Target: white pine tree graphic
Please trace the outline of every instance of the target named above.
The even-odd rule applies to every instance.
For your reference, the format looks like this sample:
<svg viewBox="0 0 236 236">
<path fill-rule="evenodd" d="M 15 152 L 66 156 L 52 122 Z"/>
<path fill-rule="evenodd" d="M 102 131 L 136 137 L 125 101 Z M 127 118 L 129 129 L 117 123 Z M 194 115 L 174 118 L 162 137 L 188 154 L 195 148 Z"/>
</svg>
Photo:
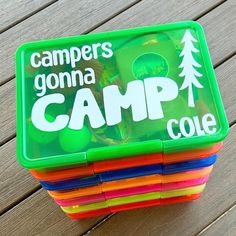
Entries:
<svg viewBox="0 0 236 236">
<path fill-rule="evenodd" d="M 186 30 L 181 42 L 182 43 L 184 44 L 184 47 L 181 53 L 180 52 L 180 57 L 183 57 L 182 62 L 179 67 L 179 68 L 183 68 L 182 72 L 178 75 L 181 77 L 184 77 L 184 81 L 180 88 L 180 90 L 184 90 L 184 89 L 188 88 L 188 105 L 189 107 L 193 107 L 195 106 L 193 94 L 193 86 L 197 87 L 198 88 L 203 88 L 203 87 L 199 82 L 196 77 L 202 77 L 202 73 L 201 75 L 195 68 L 196 67 L 201 67 L 201 65 L 197 62 L 195 60 L 192 54 L 193 53 L 197 53 L 200 51 L 199 50 L 195 48 L 193 42 L 197 43 L 197 41 L 191 34 L 189 30 Z"/>
</svg>

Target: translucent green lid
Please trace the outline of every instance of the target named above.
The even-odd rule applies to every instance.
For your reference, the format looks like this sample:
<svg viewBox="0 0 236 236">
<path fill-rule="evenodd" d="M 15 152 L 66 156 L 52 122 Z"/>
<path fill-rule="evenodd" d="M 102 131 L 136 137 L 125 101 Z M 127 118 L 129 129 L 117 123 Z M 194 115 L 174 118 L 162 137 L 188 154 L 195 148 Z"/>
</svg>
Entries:
<svg viewBox="0 0 236 236">
<path fill-rule="evenodd" d="M 228 124 L 217 85 L 202 27 L 196 22 L 180 22 L 171 24 L 154 26 L 58 39 L 27 43 L 18 48 L 16 58 L 17 96 L 17 156 L 22 165 L 31 169 L 43 168 L 79 164 L 106 159 L 157 152 L 175 152 L 190 149 L 200 148 L 223 140 L 228 133 Z"/>
</svg>

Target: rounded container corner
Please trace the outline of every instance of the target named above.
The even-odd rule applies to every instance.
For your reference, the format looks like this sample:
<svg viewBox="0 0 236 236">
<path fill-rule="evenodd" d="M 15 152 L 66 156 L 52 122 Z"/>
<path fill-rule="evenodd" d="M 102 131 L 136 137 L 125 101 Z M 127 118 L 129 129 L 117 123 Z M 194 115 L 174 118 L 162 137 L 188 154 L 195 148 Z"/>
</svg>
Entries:
<svg viewBox="0 0 236 236">
<path fill-rule="evenodd" d="M 226 125 L 226 122 L 216 134 L 217 138 L 217 140 L 215 141 L 220 142 L 225 140 L 225 139 L 228 135 L 229 131 L 229 127 L 228 122 Z"/>
<path fill-rule="evenodd" d="M 203 27 L 199 22 L 195 21 L 188 21 L 189 25 L 193 28 L 199 31 L 203 31 L 202 32 L 204 31 Z"/>
<path fill-rule="evenodd" d="M 33 169 L 34 166 L 33 165 L 32 161 L 27 157 L 23 154 L 22 153 L 22 152 L 17 150 L 17 159 L 21 166 L 27 169 Z"/>
<path fill-rule="evenodd" d="M 22 54 L 29 48 L 29 44 L 31 43 L 24 43 L 19 46 L 17 48 L 15 52 L 16 64 L 16 65 L 20 64 L 19 65 L 21 64 L 19 63 L 21 60 Z M 17 70 L 17 67 L 16 68 Z"/>
</svg>

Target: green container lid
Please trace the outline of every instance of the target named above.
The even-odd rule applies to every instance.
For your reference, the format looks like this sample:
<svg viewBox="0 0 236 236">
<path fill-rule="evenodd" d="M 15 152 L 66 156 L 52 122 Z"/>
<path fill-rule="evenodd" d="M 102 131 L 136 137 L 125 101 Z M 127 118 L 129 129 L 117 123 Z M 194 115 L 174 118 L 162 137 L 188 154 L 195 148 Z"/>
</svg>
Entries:
<svg viewBox="0 0 236 236">
<path fill-rule="evenodd" d="M 190 149 L 202 148 L 223 140 L 228 132 L 228 124 L 220 95 L 202 27 L 198 23 L 190 21 L 132 29 L 27 43 L 18 48 L 16 58 L 17 96 L 17 155 L 21 164 L 30 169 L 48 168 L 80 164 L 112 158 L 158 152 L 177 152 Z"/>
</svg>

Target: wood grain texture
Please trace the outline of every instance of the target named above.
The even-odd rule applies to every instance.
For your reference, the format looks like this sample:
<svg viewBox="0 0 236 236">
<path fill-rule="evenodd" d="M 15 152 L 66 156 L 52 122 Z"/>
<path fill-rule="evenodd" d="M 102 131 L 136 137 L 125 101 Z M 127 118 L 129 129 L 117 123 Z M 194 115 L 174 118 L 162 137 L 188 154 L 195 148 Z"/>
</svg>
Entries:
<svg viewBox="0 0 236 236">
<path fill-rule="evenodd" d="M 16 109 L 15 102 L 15 80 L 12 80 L 0 87 L 0 109 L 1 113 L 0 120 L 0 131 L 1 129 L 0 136 L 0 144 L 1 144 L 6 141 L 10 137 L 15 134 L 16 125 L 15 122 Z"/>
<path fill-rule="evenodd" d="M 189 203 L 184 203 L 173 205 L 140 209 L 118 213 L 117 213 L 94 230 L 89 233 L 88 236 L 110 235 L 114 236 L 119 235 L 124 235 L 128 236 L 133 235 L 137 236 L 150 235 L 175 236 L 179 235 L 184 236 L 195 235 L 224 212 L 228 208 L 235 202 L 236 196 L 235 180 L 236 178 L 236 165 L 232 164 L 236 161 L 235 153 L 236 149 L 235 141 L 236 137 L 236 126 L 231 127 L 229 136 L 225 142 L 223 149 L 219 154 L 219 158 L 214 168 L 208 184 L 202 196 L 199 200 Z"/>
<path fill-rule="evenodd" d="M 138 0 L 101 0 L 97 1 L 89 0 L 63 0 L 55 3 L 12 28 L 8 30 L 0 35 L 1 60 L 0 79 L 0 84 L 14 75 L 14 66 L 15 62 L 14 55 L 17 47 L 23 43 L 26 42 L 52 38 L 63 37 L 73 35 L 78 35 L 100 24 L 118 12 L 137 1 Z"/>
<path fill-rule="evenodd" d="M 230 124 L 236 121 L 236 107 L 235 103 L 236 99 L 236 92 L 235 94 L 236 82 L 236 55 L 229 60 L 224 63 L 216 69 L 216 75 L 220 90 L 223 101 L 228 119 Z"/>
<path fill-rule="evenodd" d="M 187 19 L 189 18 L 192 19 L 196 18 L 200 13 L 205 11 L 205 8 L 213 6 L 220 1 L 203 1 L 205 0 L 198 1 L 192 0 L 190 1 L 183 1 L 184 4 L 181 4 L 182 9 L 178 8 L 173 8 L 173 2 L 169 1 L 165 4 L 161 1 L 154 1 L 151 6 L 149 1 L 145 1 L 137 4 L 129 9 L 98 28 L 96 31 L 104 31 L 108 30 L 117 29 L 121 27 L 131 27 L 139 25 L 145 25 L 158 23 L 162 23 L 170 21 L 177 21 Z M 11 84 L 9 85 L 0 87 L 0 100 L 6 100 L 6 105 L 10 104 L 10 107 L 1 104 L 3 110 L 9 109 L 13 112 L 6 113 L 6 117 L 1 115 L 0 120 L 0 129 L 4 129 L 4 133 L 0 137 L 0 143 L 7 139 L 14 134 L 15 130 L 15 110 L 15 100 L 14 96 L 10 96 L 11 92 L 9 91 L 2 92 L 1 90 L 7 90 L 7 88 L 12 89 L 12 86 L 14 86 L 13 82 L 7 82 Z M 229 53 L 229 46 L 225 47 L 225 50 L 218 50 L 215 46 L 214 48 L 216 38 L 210 37 L 208 41 L 208 44 L 210 48 L 212 57 L 215 58 L 215 63 L 220 62 L 216 60 L 228 57 Z M 159 17 L 160 22 L 153 22 L 152 9 L 154 9 L 156 13 Z M 214 28 L 217 32 L 221 29 L 212 25 L 212 27 L 207 29 L 211 32 L 206 31 L 207 35 L 215 35 L 211 28 Z M 234 44 L 235 42 L 234 38 L 230 33 L 228 40 L 229 41 L 228 45 Z M 207 16 L 200 22 L 206 25 L 210 24 Z M 225 3 L 220 6 L 208 14 L 213 14 L 218 8 L 222 8 L 227 3 Z M 220 19 L 227 24 L 234 26 L 224 19 Z M 7 124 L 3 121 L 7 119 L 9 120 L 10 124 Z M 225 32 L 225 38 L 227 38 L 227 32 Z M 169 14 L 162 14 L 162 12 L 166 12 Z M 2 97 L 1 94 L 5 94 L 3 95 L 7 97 Z M 144 16 L 151 16 L 149 17 L 144 18 Z M 132 18 L 128 18 L 128 16 L 132 16 Z M 6 50 L 12 50 L 11 48 Z M 233 49 L 231 47 L 231 52 Z M 3 127 L 6 125 L 8 127 Z M 220 48 L 222 45 L 219 45 Z M 178 4 L 176 7 L 180 5 Z M 219 55 L 219 53 L 223 53 Z M 0 43 L 1 46 L 1 40 Z"/>
<path fill-rule="evenodd" d="M 231 209 L 226 212 L 216 221 L 208 227 L 201 232 L 198 236 L 213 236 L 220 235 L 231 236 L 235 236 L 236 234 L 236 205 L 234 205 Z"/>
<path fill-rule="evenodd" d="M 1 147 L 0 148 L 0 204 L 0 214 L 21 198 L 30 193 L 34 189 L 39 186 L 38 181 L 33 178 L 26 169 L 23 169 L 16 160 L 15 149 L 15 138 L 6 144 Z"/>
<path fill-rule="evenodd" d="M 236 52 L 236 0 L 229 0 L 223 4 L 219 7 L 210 12 L 206 15 L 197 21 L 203 26 L 206 33 L 207 40 L 209 44 L 209 48 L 211 53 L 213 64 L 218 64 L 221 62 L 231 54 Z"/>
<path fill-rule="evenodd" d="M 52 0 L 39 0 L 35 1 L 29 0 L 12 0 L 10 1 L 0 0 L 0 10 L 1 8 L 0 15 L 0 23 L 1 21 L 0 28 L 0 32 L 10 27 L 16 23 L 38 11 L 38 10 L 43 8 L 56 1 Z"/>
<path fill-rule="evenodd" d="M 16 236 L 29 235 L 31 236 L 36 235 L 43 235 L 47 236 L 54 235 L 60 236 L 61 235 L 81 235 L 87 230 L 105 217 L 98 217 L 85 220 L 77 221 L 72 220 L 66 217 L 62 211 L 59 206 L 57 206 L 44 190 L 41 189 L 22 202 L 2 216 L 1 215 L 0 223 L 1 235 L 12 235 Z"/>
<path fill-rule="evenodd" d="M 209 9 L 219 4 L 225 2 L 221 0 L 212 0 L 208 1 L 200 0 L 199 1 L 193 0 L 188 1 L 188 0 L 181 1 L 181 4 L 180 4 L 174 0 L 167 1 L 163 0 L 155 1 L 157 0 L 144 0 L 116 17 L 115 17 L 94 31 L 94 32 L 101 31 L 107 31 L 115 29 L 119 29 L 136 27 L 173 22 L 185 20 L 196 19 Z"/>
</svg>

